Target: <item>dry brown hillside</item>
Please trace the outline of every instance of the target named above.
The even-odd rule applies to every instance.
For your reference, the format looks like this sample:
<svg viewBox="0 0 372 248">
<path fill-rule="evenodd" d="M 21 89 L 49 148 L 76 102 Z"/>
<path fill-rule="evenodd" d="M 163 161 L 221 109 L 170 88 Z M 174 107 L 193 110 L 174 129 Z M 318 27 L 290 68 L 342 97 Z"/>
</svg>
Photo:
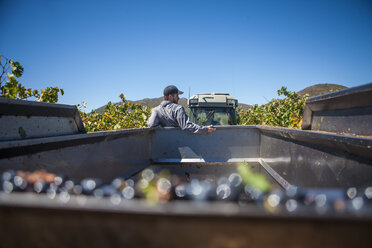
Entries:
<svg viewBox="0 0 372 248">
<path fill-rule="evenodd" d="M 317 84 L 308 87 L 298 92 L 301 95 L 309 94 L 309 97 L 311 97 L 329 93 L 347 88 L 347 87 L 341 85 L 335 84 Z"/>
<path fill-rule="evenodd" d="M 306 88 L 298 92 L 300 95 L 309 94 L 310 97 L 328 93 L 332 91 L 336 91 L 347 88 L 347 87 L 341 85 L 335 84 L 316 84 L 318 85 L 313 85 Z M 159 105 L 163 99 L 163 97 L 158 97 L 160 98 L 147 98 L 135 101 L 128 100 L 131 102 L 136 104 L 140 104 L 144 106 L 154 107 Z M 188 114 L 189 110 L 187 104 L 187 98 L 180 98 L 179 102 L 180 106 L 181 104 L 185 109 Z M 251 106 L 243 103 L 239 103 L 239 104 L 243 109 L 247 109 Z M 102 113 L 104 112 L 104 107 L 106 106 L 99 107 L 101 108 L 96 109 L 97 112 Z"/>
<path fill-rule="evenodd" d="M 131 101 L 132 103 L 139 104 L 144 105 L 142 106 L 154 107 L 158 106 L 161 102 L 162 100 L 163 102 L 163 97 L 158 97 L 160 98 L 147 98 L 140 100 L 135 101 Z M 188 113 L 187 100 L 186 98 L 185 98 L 181 98 L 180 97 L 179 104 L 183 106 Z"/>
<path fill-rule="evenodd" d="M 131 102 L 135 104 L 140 104 L 144 106 L 153 107 L 155 107 L 159 105 L 163 99 L 163 97 L 158 97 L 160 98 L 147 98 L 135 101 L 128 100 Z M 190 112 L 189 111 L 189 109 L 187 105 L 187 98 L 180 98 L 179 103 L 181 105 L 185 108 L 186 113 Z M 243 109 L 249 108 L 250 106 L 250 105 L 239 103 L 239 106 L 242 106 Z M 102 113 L 104 112 L 104 107 L 106 106 L 99 107 L 101 108 L 96 109 L 97 112 Z"/>
<path fill-rule="evenodd" d="M 163 97 L 158 97 L 160 98 L 146 98 L 141 100 L 135 101 L 130 101 L 137 104 L 141 104 L 141 105 L 153 107 L 158 106 L 163 99 Z M 183 106 L 185 109 L 188 114 L 188 112 L 189 110 L 187 104 L 187 98 L 182 98 L 179 100 L 179 104 Z M 243 103 L 239 103 L 239 106 L 242 106 L 243 109 L 249 108 L 251 106 Z"/>
</svg>

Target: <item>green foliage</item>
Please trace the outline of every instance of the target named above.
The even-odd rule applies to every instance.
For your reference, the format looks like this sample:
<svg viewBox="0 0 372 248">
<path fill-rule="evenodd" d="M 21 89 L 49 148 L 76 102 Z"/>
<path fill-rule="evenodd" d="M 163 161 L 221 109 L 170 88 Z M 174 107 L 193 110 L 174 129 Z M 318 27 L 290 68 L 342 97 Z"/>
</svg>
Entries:
<svg viewBox="0 0 372 248">
<path fill-rule="evenodd" d="M 244 184 L 255 188 L 258 189 L 263 192 L 267 192 L 270 191 L 271 186 L 267 179 L 266 179 L 264 175 L 252 172 L 251 168 L 250 167 L 247 163 L 240 163 L 237 167 L 238 172 L 242 178 Z"/>
<path fill-rule="evenodd" d="M 10 59 L 9 63 L 11 67 L 13 73 L 17 78 L 21 77 L 24 71 L 24 69 L 20 64 L 19 62 L 14 62 L 11 60 Z"/>
<path fill-rule="evenodd" d="M 301 127 L 304 110 L 305 102 L 308 95 L 302 96 L 295 92 L 288 91 L 286 87 L 283 87 L 277 92 L 280 97 L 282 95 L 286 97 L 283 99 L 272 99 L 269 103 L 262 105 L 257 105 L 257 104 L 246 110 L 239 108 L 238 112 L 240 117 L 240 125 L 265 125 L 287 127 L 299 128 Z"/>
<path fill-rule="evenodd" d="M 15 62 L 1 55 L 0 56 L 0 67 L 1 71 L 0 78 L 0 96 L 15 99 L 26 99 L 31 97 L 35 97 L 36 101 L 43 102 L 47 102 L 54 103 L 58 101 L 59 92 L 62 96 L 64 93 L 63 89 L 59 89 L 58 87 L 47 87 L 46 89 L 38 91 L 38 90 L 30 88 L 27 89 L 17 80 L 23 75 L 24 69 L 19 62 Z"/>
<path fill-rule="evenodd" d="M 88 132 L 123 129 L 126 128 L 138 128 L 147 126 L 147 121 L 151 114 L 151 108 L 138 104 L 134 104 L 126 100 L 124 94 L 120 94 L 121 101 L 118 105 L 110 102 L 105 106 L 105 109 L 103 114 L 98 113 L 97 111 L 93 111 L 90 113 L 86 113 L 80 109 L 84 106 L 78 105 L 83 122 L 85 127 Z"/>
<path fill-rule="evenodd" d="M 64 93 L 63 89 L 59 89 L 58 87 L 48 87 L 45 89 L 40 91 L 40 94 L 35 95 L 35 97 L 37 97 L 36 101 L 43 102 L 47 102 L 54 103 L 58 102 L 58 93 L 61 93 L 62 96 Z"/>
</svg>

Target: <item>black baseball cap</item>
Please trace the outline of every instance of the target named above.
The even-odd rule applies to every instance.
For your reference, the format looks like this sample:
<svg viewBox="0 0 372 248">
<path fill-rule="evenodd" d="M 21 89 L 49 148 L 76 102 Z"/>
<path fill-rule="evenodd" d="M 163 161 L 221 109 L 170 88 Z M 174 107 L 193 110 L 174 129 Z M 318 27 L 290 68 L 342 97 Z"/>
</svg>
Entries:
<svg viewBox="0 0 372 248">
<path fill-rule="evenodd" d="M 184 93 L 185 92 L 179 91 L 177 87 L 173 85 L 170 85 L 166 87 L 163 92 L 164 96 L 168 96 L 170 94 L 176 94 L 178 93 L 180 95 Z"/>
</svg>

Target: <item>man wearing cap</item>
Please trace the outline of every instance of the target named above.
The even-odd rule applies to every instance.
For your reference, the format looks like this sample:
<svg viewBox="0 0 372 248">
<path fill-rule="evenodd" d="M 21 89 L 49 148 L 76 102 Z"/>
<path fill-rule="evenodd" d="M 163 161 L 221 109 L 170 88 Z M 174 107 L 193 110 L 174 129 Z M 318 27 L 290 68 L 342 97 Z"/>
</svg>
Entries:
<svg viewBox="0 0 372 248">
<path fill-rule="evenodd" d="M 163 93 L 164 95 L 164 101 L 162 101 L 160 105 L 154 108 L 150 117 L 147 123 L 149 127 L 157 127 L 160 125 L 164 127 L 179 127 L 183 130 L 193 133 L 200 134 L 205 134 L 213 132 L 217 129 L 212 126 L 201 126 L 194 123 L 190 122 L 188 117 L 183 107 L 178 104 L 179 99 L 179 95 L 183 94 L 183 92 L 178 90 L 177 86 L 171 85 L 165 88 Z"/>
</svg>

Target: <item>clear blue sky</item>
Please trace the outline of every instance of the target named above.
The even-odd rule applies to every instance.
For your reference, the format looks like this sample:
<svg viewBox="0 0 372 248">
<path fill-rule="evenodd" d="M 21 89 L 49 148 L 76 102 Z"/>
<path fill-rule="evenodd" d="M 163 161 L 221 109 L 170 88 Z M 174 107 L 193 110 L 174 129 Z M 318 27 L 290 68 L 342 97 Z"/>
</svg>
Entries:
<svg viewBox="0 0 372 248">
<path fill-rule="evenodd" d="M 192 94 L 208 92 L 227 92 L 238 98 L 240 102 L 248 104 L 262 104 L 277 96 L 276 92 L 282 85 L 295 92 L 313 84 L 334 83 L 352 87 L 372 82 L 372 0 L 330 0 L 308 1 L 304 0 L 250 1 L 219 0 L 209 1 L 175 0 L 161 1 L 124 0 L 120 1 L 0 0 L 0 53 L 21 63 L 25 69 L 24 75 L 20 80 L 25 86 L 40 89 L 50 86 L 57 86 L 65 89 L 65 94 L 58 102 L 66 104 L 78 104 L 85 100 L 88 104 L 87 112 L 110 101 L 117 102 L 119 93 L 123 93 L 131 100 L 160 97 L 165 86 L 169 84 L 175 84 L 188 95 L 189 87 Z"/>
</svg>

